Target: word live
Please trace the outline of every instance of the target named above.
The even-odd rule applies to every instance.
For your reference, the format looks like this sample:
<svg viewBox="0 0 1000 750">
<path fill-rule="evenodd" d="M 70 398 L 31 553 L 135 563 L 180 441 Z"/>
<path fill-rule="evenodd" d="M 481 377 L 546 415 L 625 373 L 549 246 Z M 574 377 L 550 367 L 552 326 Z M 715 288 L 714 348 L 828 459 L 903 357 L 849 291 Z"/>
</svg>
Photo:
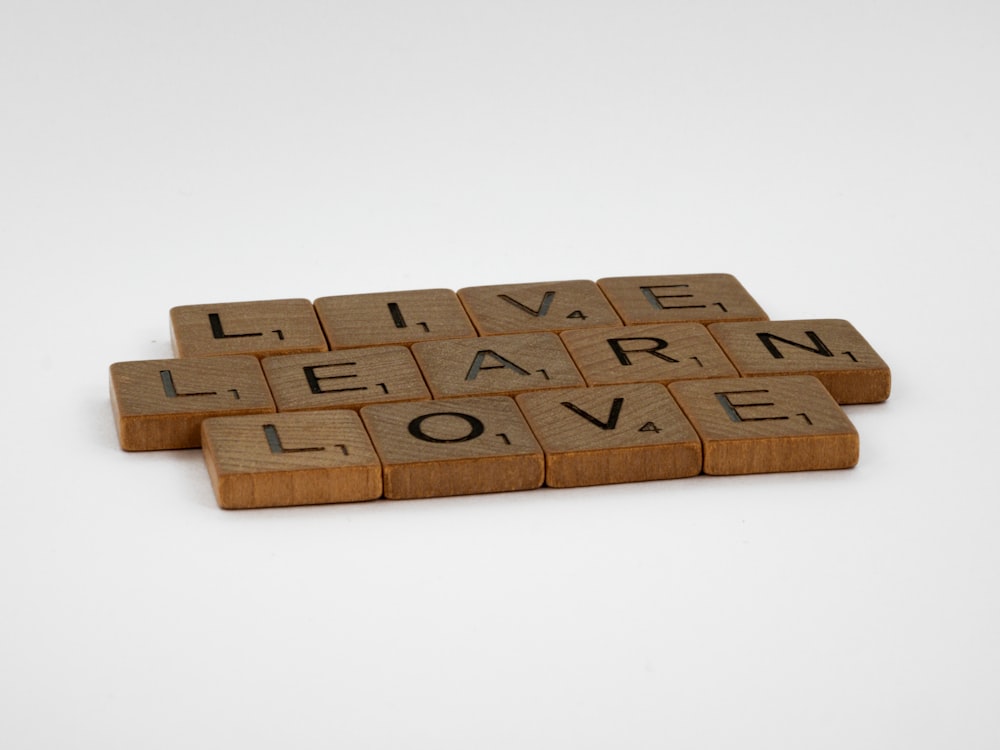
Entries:
<svg viewBox="0 0 1000 750">
<path fill-rule="evenodd" d="M 890 397 L 890 369 L 850 322 L 837 319 L 771 320 L 740 282 L 728 273 L 613 278 L 374 293 L 322 297 L 178 306 L 169 311 L 174 359 L 117 362 L 110 367 L 110 397 L 121 447 L 128 452 L 201 447 L 218 504 L 227 509 L 441 496 L 683 478 L 701 474 L 719 475 L 849 468 L 859 461 L 859 435 L 841 405 L 880 402 Z"/>
</svg>

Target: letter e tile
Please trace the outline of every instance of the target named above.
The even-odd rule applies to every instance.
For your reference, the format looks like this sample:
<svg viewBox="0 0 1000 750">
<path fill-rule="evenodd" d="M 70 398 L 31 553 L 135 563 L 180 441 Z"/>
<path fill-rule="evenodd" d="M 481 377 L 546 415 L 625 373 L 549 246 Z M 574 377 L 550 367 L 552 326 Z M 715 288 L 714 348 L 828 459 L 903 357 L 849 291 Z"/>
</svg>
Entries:
<svg viewBox="0 0 1000 750">
<path fill-rule="evenodd" d="M 677 478 L 698 475 L 701 470 L 701 443 L 697 434 L 663 385 L 657 382 L 542 391 L 518 395 L 516 400 L 543 449 L 546 461 L 546 484 L 551 487 L 571 487 Z"/>
<path fill-rule="evenodd" d="M 360 412 L 383 465 L 384 496 L 391 499 L 405 499 L 535 489 L 542 485 L 544 478 L 544 459 L 542 450 L 512 398 L 499 396 L 374 405 L 363 407 Z"/>
<path fill-rule="evenodd" d="M 381 497 L 381 466 L 367 433 L 356 412 L 349 410 L 286 413 L 260 416 L 221 417 L 204 420 L 202 427 L 204 457 L 219 506 L 226 509 L 254 508 L 363 501 Z"/>
<path fill-rule="evenodd" d="M 232 356 L 119 362 L 110 365 L 110 396 L 120 443 L 123 450 L 134 451 L 192 448 L 200 446 L 200 423 L 210 416 L 272 413 L 275 407 L 258 359 L 251 356 Z"/>
<path fill-rule="evenodd" d="M 750 320 L 766 320 L 768 316 L 738 280 L 730 274 L 691 274 L 685 275 L 620 277 L 604 278 L 597 282 L 626 325 L 677 322 L 703 322 Z"/>
<path fill-rule="evenodd" d="M 703 444 L 704 474 L 723 475 L 848 468 L 857 464 L 859 453 L 859 439 L 857 431 L 842 409 L 818 380 L 811 376 L 780 376 L 774 377 L 697 380 L 673 382 L 668 388 L 700 436 Z"/>
</svg>

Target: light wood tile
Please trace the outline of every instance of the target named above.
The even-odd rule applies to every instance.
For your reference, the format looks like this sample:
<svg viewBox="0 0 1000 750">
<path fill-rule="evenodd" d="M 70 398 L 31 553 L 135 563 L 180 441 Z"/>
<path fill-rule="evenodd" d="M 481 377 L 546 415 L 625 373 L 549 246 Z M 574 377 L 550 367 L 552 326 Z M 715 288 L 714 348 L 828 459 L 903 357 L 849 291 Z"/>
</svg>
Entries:
<svg viewBox="0 0 1000 750">
<path fill-rule="evenodd" d="M 600 279 L 597 283 L 626 325 L 634 325 L 650 323 L 735 321 L 742 320 L 766 320 L 768 316 L 756 301 L 736 278 L 729 274 L 690 274 L 680 275 L 613 277 Z"/>
<path fill-rule="evenodd" d="M 667 479 L 698 475 L 701 470 L 701 443 L 697 434 L 663 385 L 655 382 L 543 391 L 521 394 L 515 398 L 546 455 L 546 484 L 551 487 L 570 487 Z"/>
<path fill-rule="evenodd" d="M 531 390 L 585 385 L 584 381 L 558 336 L 553 333 L 542 333 L 501 335 L 472 339 L 460 339 L 413 344 L 412 350 L 434 398 L 481 395 L 510 395 Z"/>
<path fill-rule="evenodd" d="M 206 419 L 201 427 L 204 457 L 219 506 L 228 509 L 272 507 L 371 500 L 382 496 L 382 467 L 359 416 L 351 410 L 336 410 Z"/>
<path fill-rule="evenodd" d="M 565 330 L 621 325 L 621 320 L 596 284 L 587 280 L 543 282 L 467 287 L 457 293 L 479 333 L 483 335 L 545 331 L 559 332 Z"/>
<path fill-rule="evenodd" d="M 476 332 L 455 292 L 447 289 L 417 290 L 329 296 L 316 299 L 314 304 L 331 349 L 397 344 L 409 345 L 415 342 L 442 339 L 474 337 Z"/>
<path fill-rule="evenodd" d="M 703 444 L 703 470 L 705 474 L 722 475 L 848 468 L 856 465 L 859 455 L 859 436 L 848 417 L 820 382 L 812 376 L 778 376 L 748 379 L 742 378 L 675 382 L 669 386 L 669 390 L 699 434 Z"/>
<path fill-rule="evenodd" d="M 200 423 L 208 417 L 230 414 L 257 414 L 275 412 L 275 407 L 258 359 L 250 356 L 233 356 L 117 362 L 110 366 L 110 396 L 121 448 L 130 451 L 194 448 L 200 446 Z"/>
<path fill-rule="evenodd" d="M 840 404 L 874 403 L 887 400 L 891 389 L 891 372 L 884 360 L 848 321 L 837 319 L 770 321 L 762 323 L 732 323 L 711 325 L 709 330 L 744 377 L 787 374 L 809 374 L 819 379 Z"/>
<path fill-rule="evenodd" d="M 507 397 L 485 397 L 423 402 L 410 402 L 362 407 L 360 412 L 382 462 L 384 495 L 392 500 L 535 489 L 542 485 L 544 478 L 544 459 L 542 451 L 514 401 Z"/>
<path fill-rule="evenodd" d="M 271 355 L 326 351 L 328 347 L 311 302 L 305 298 L 176 306 L 170 310 L 171 333 L 174 352 L 179 357 L 246 354 L 262 357 Z"/>
<path fill-rule="evenodd" d="M 705 327 L 696 323 L 672 323 L 631 326 L 615 329 L 599 329 L 568 331 L 561 333 L 562 340 L 588 385 L 640 382 L 659 382 L 664 384 L 678 380 L 737 376 L 737 371 Z"/>
<path fill-rule="evenodd" d="M 403 345 L 338 350 L 313 354 L 291 355 L 264 358 L 261 363 L 277 407 L 280 412 L 338 408 L 354 408 L 373 403 L 430 399 L 430 393 L 409 349 Z"/>
</svg>

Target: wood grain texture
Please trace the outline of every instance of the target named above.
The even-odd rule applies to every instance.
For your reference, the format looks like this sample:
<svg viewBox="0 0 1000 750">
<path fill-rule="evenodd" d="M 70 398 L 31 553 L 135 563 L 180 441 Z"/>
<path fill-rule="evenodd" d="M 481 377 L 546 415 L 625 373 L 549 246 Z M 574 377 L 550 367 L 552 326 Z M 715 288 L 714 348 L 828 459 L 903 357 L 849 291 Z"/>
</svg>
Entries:
<svg viewBox="0 0 1000 750">
<path fill-rule="evenodd" d="M 535 489 L 544 482 L 544 458 L 542 450 L 514 401 L 506 396 L 376 405 L 362 408 L 360 413 L 382 462 L 384 495 L 392 500 Z"/>
<path fill-rule="evenodd" d="M 890 396 L 891 374 L 887 364 L 850 322 L 838 319 L 816 319 L 812 320 L 769 321 L 762 323 L 731 323 L 710 325 L 709 330 L 744 377 L 789 374 L 809 374 L 819 379 L 840 404 L 849 404 L 882 402 Z"/>
<path fill-rule="evenodd" d="M 261 363 L 279 412 L 339 408 L 359 408 L 366 404 L 430 399 L 430 394 L 422 375 L 409 349 L 404 346 L 383 346 L 338 350 L 313 354 L 291 355 L 264 358 Z"/>
<path fill-rule="evenodd" d="M 457 293 L 479 333 L 483 335 L 545 331 L 559 332 L 565 330 L 621 325 L 621 320 L 596 284 L 588 279 L 469 287 L 461 289 Z"/>
<path fill-rule="evenodd" d="M 260 357 L 273 355 L 325 351 L 329 348 L 311 302 L 305 298 L 177 306 L 170 310 L 171 337 L 175 354 L 180 357 L 245 354 Z"/>
<path fill-rule="evenodd" d="M 455 292 L 448 289 L 427 289 L 320 297 L 313 302 L 331 349 L 349 348 L 395 344 L 408 345 L 418 341 L 474 337 L 476 332 Z"/>
<path fill-rule="evenodd" d="M 219 507 L 230 509 L 253 508 L 363 501 L 381 497 L 381 465 L 361 420 L 353 410 L 340 410 L 205 419 L 201 426 L 204 457 Z"/>
<path fill-rule="evenodd" d="M 235 356 L 118 362 L 110 365 L 110 397 L 120 444 L 124 450 L 137 451 L 194 448 L 200 446 L 200 424 L 208 417 L 230 414 L 255 414 L 275 412 L 275 406 L 258 360 L 250 356 Z"/>
<path fill-rule="evenodd" d="M 545 453 L 546 485 L 553 487 L 571 487 L 679 478 L 697 475 L 701 470 L 701 443 L 698 435 L 663 385 L 656 383 L 641 383 L 543 391 L 521 394 L 515 399 Z"/>
<path fill-rule="evenodd" d="M 768 316 L 757 302 L 734 276 L 727 274 L 688 274 L 649 276 L 613 277 L 600 279 L 597 283 L 626 325 L 673 322 L 702 322 L 749 320 L 766 320 Z"/>
<path fill-rule="evenodd" d="M 670 383 L 677 380 L 737 376 L 737 371 L 705 327 L 696 323 L 671 323 L 667 324 L 652 324 L 619 328 L 566 331 L 561 334 L 562 340 L 588 385 L 594 385 L 648 382 Z"/>
<path fill-rule="evenodd" d="M 473 339 L 451 340 L 413 344 L 412 351 L 434 398 L 482 395 L 509 395 L 532 390 L 585 385 L 584 380 L 556 333 L 540 333 L 499 335 Z"/>
<path fill-rule="evenodd" d="M 818 380 L 811 376 L 776 376 L 749 379 L 741 378 L 675 382 L 667 387 L 700 436 L 703 446 L 703 470 L 705 474 L 724 475 L 848 468 L 856 465 L 859 457 L 859 439 L 857 431 L 842 409 Z"/>
</svg>

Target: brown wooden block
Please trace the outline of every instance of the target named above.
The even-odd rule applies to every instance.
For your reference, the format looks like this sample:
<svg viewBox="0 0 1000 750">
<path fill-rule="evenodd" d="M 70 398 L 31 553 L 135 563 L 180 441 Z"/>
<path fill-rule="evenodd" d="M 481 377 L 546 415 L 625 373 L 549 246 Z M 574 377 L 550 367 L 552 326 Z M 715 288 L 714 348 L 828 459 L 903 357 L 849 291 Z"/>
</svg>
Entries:
<svg viewBox="0 0 1000 750">
<path fill-rule="evenodd" d="M 447 289 L 420 290 L 329 296 L 316 299 L 314 305 L 331 349 L 393 344 L 409 344 L 420 341 L 454 338 L 474 337 L 476 332 L 455 292 Z"/>
<path fill-rule="evenodd" d="M 703 322 L 753 320 L 766 320 L 768 316 L 738 280 L 730 274 L 691 274 L 683 275 L 616 277 L 600 279 L 597 283 L 626 325 L 674 322 Z"/>
<path fill-rule="evenodd" d="M 659 382 L 664 384 L 678 380 L 737 376 L 738 372 L 703 325 L 696 323 L 670 323 L 625 327 L 617 329 L 599 329 L 566 331 L 561 334 L 562 340 L 588 385 L 640 382 Z"/>
<path fill-rule="evenodd" d="M 248 356 L 233 356 L 120 362 L 110 365 L 110 396 L 120 443 L 123 450 L 134 451 L 193 448 L 200 446 L 200 424 L 209 416 L 272 413 L 275 407 L 258 359 Z"/>
<path fill-rule="evenodd" d="M 261 363 L 279 412 L 340 408 L 358 408 L 367 404 L 408 400 L 430 399 L 430 393 L 409 349 L 404 346 L 385 346 L 338 350 L 329 352 L 271 357 L 264 358 Z"/>
<path fill-rule="evenodd" d="M 622 322 L 594 281 L 573 280 L 567 281 L 526 283 L 470 287 L 461 289 L 457 293 L 477 329 L 481 335 L 565 330 L 606 326 L 620 326 Z"/>
<path fill-rule="evenodd" d="M 201 425 L 204 457 L 219 506 L 228 509 L 270 507 L 361 501 L 379 498 L 382 492 L 381 465 L 359 416 L 351 409 L 206 419 Z"/>
<path fill-rule="evenodd" d="M 501 335 L 472 339 L 458 339 L 414 344 L 412 350 L 434 398 L 481 395 L 510 395 L 531 390 L 585 385 L 584 381 L 558 336 L 554 333 L 543 333 Z"/>
<path fill-rule="evenodd" d="M 697 475 L 701 470 L 701 443 L 697 434 L 664 386 L 657 382 L 542 391 L 522 394 L 515 398 L 546 455 L 546 484 L 551 487 L 572 487 L 676 478 Z"/>
<path fill-rule="evenodd" d="M 835 319 L 804 320 L 717 324 L 710 326 L 710 331 L 743 376 L 807 374 L 817 377 L 840 404 L 873 403 L 886 400 L 890 394 L 891 376 L 889 367 L 849 321 Z"/>
<path fill-rule="evenodd" d="M 856 465 L 859 455 L 859 439 L 857 431 L 842 409 L 818 380 L 811 376 L 779 376 L 775 377 L 720 379 L 674 382 L 668 388 L 699 434 L 703 444 L 703 470 L 706 474 L 723 475 L 847 468 Z"/>
<path fill-rule="evenodd" d="M 178 357 L 248 354 L 260 357 L 271 355 L 326 351 L 328 347 L 311 302 L 305 299 L 275 300 L 177 306 L 170 310 L 171 332 L 174 351 Z"/>
<path fill-rule="evenodd" d="M 360 414 L 371 436 L 383 466 L 383 490 L 386 498 L 403 499 L 534 489 L 542 485 L 544 478 L 544 459 L 542 451 L 514 401 L 507 397 L 483 397 L 424 402 L 410 402 L 362 407 Z"/>
</svg>

